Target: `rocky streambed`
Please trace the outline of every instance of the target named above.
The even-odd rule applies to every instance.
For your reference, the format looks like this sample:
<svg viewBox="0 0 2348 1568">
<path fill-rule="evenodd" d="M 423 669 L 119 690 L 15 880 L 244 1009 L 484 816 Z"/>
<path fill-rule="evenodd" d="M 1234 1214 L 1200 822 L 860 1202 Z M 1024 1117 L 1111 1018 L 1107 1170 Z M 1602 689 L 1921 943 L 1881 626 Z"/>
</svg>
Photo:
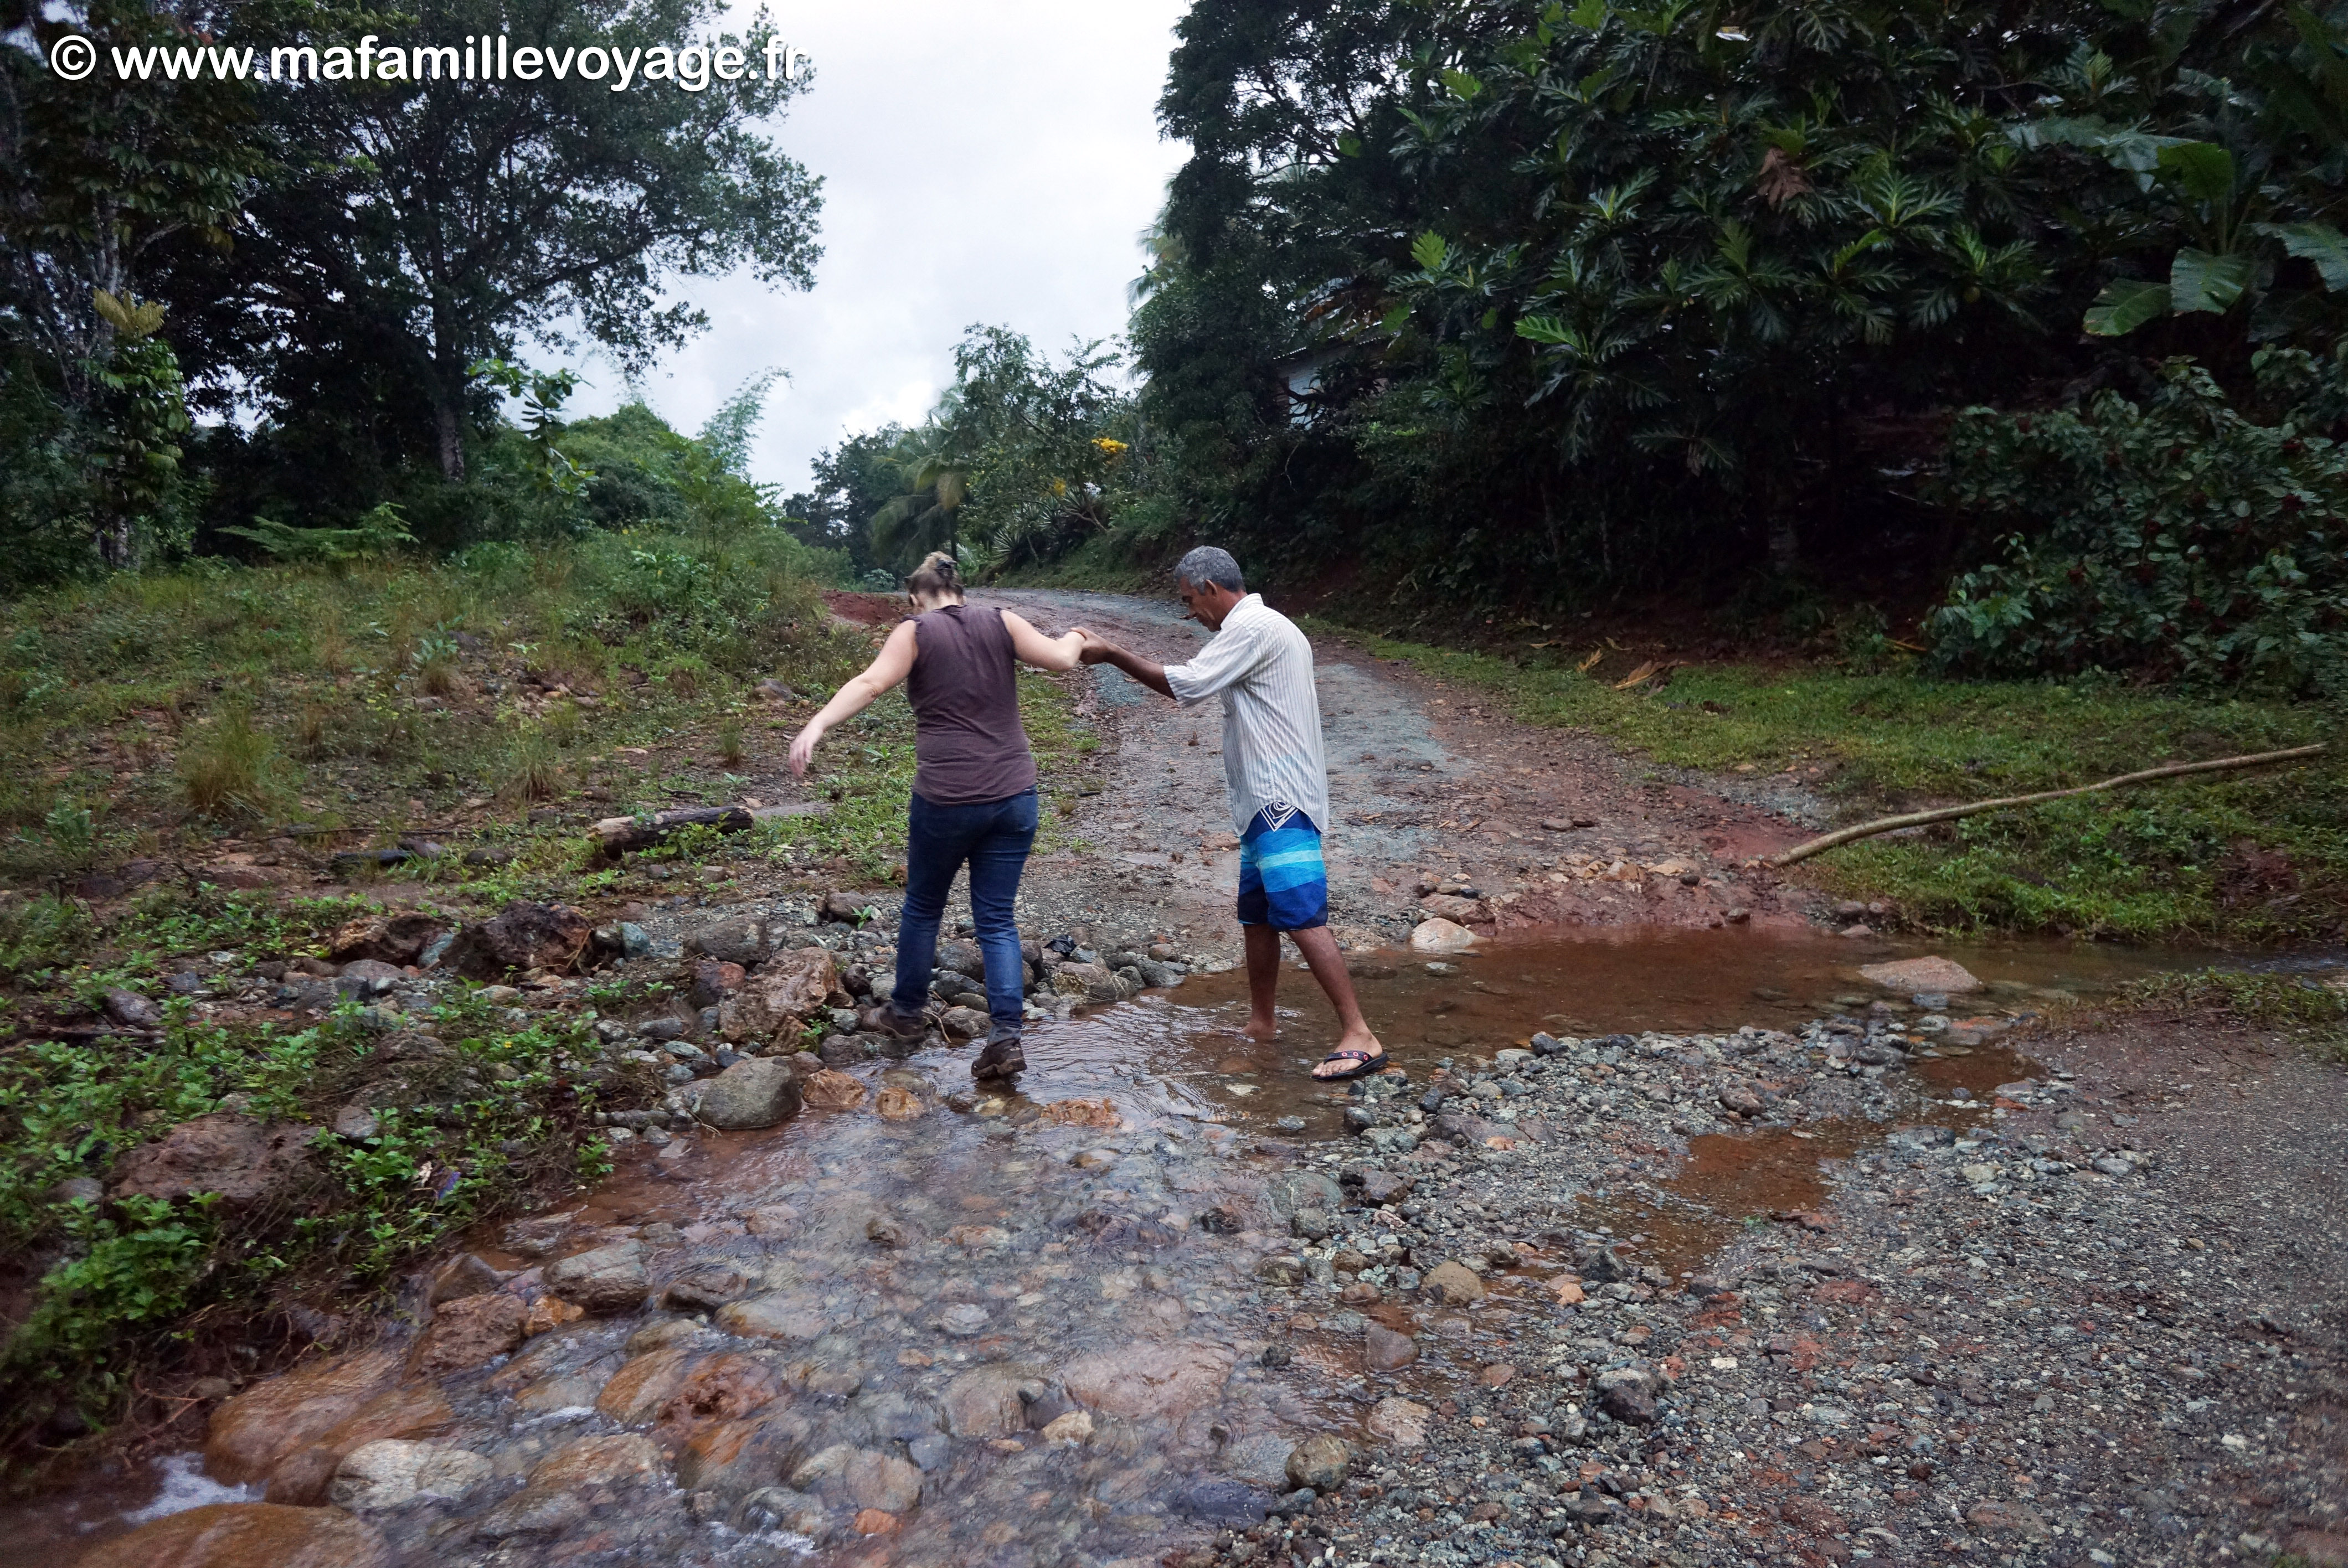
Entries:
<svg viewBox="0 0 2348 1568">
<path fill-rule="evenodd" d="M 714 979 L 705 1008 L 614 1012 L 603 1049 L 668 1081 L 609 1183 L 561 1211 L 494 1229 L 410 1287 L 379 1336 L 248 1388 L 216 1409 L 189 1507 L 100 1542 L 95 1564 L 685 1563 L 2205 1563 L 2323 1552 L 2343 1538 L 2337 1252 L 2304 1246 L 2338 1221 L 2306 1167 L 2221 1134 L 2245 1109 L 2311 1131 L 2341 1110 L 2337 1076 L 2272 1043 L 2186 1041 L 2230 1102 L 2203 1128 L 2144 1085 L 2173 1060 L 1994 1011 L 1882 987 L 1788 1026 L 1600 1035 L 1506 1030 L 1443 1001 L 1507 992 L 1497 960 L 1361 956 L 1362 986 L 1396 1067 L 1351 1086 L 1310 1084 L 1311 1042 L 1262 1049 L 1225 1032 L 1244 1014 L 1235 975 L 1111 999 L 1220 959 L 1070 938 L 1036 970 L 1029 1071 L 1016 1089 L 973 1087 L 950 1030 L 899 1061 L 837 1017 L 812 1054 L 731 1057 L 726 1012 L 792 964 Z M 771 1131 L 718 1131 L 703 1114 L 716 1086 L 763 1074 L 801 1108 Z M 823 928 L 831 984 L 886 975 L 886 928 Z M 726 964 L 724 935 L 650 918 L 645 963 Z M 2314 1205 L 2295 1255 L 2271 1245 L 2276 1202 Z M 1551 999 L 1529 991 L 1504 1002 L 1520 1019 Z"/>
</svg>

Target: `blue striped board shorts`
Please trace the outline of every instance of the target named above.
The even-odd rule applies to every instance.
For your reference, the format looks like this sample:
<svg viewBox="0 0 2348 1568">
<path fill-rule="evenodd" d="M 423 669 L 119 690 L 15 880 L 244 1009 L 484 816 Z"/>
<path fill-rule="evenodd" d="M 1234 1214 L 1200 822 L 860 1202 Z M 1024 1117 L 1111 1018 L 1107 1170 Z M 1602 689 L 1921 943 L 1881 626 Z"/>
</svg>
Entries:
<svg viewBox="0 0 2348 1568">
<path fill-rule="evenodd" d="M 1327 886 L 1321 833 L 1300 810 L 1275 805 L 1258 812 L 1241 836 L 1237 913 L 1242 926 L 1267 926 L 1278 931 L 1296 931 L 1327 924 Z"/>
</svg>

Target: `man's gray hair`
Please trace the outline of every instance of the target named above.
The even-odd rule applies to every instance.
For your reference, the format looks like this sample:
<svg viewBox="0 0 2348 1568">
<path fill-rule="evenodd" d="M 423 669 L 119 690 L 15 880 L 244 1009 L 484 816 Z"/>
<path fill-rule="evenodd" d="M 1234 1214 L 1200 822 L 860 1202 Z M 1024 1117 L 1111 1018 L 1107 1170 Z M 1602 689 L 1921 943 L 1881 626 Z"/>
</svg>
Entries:
<svg viewBox="0 0 2348 1568">
<path fill-rule="evenodd" d="M 1229 551 L 1218 547 L 1200 546 L 1189 550 L 1179 562 L 1176 570 L 1178 579 L 1195 588 L 1213 586 L 1236 593 L 1244 592 L 1243 579 L 1238 563 Z"/>
</svg>

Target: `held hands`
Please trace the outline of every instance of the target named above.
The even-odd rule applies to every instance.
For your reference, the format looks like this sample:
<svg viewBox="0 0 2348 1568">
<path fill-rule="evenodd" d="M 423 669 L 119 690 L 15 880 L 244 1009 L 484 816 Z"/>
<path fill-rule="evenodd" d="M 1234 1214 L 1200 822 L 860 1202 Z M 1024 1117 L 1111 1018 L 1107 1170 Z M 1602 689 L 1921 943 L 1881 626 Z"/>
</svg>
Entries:
<svg viewBox="0 0 2348 1568">
<path fill-rule="evenodd" d="M 1080 661 L 1086 664 L 1096 664 L 1107 661 L 1116 650 L 1114 645 L 1085 628 L 1075 628 L 1073 634 L 1082 640 L 1078 654 Z"/>
</svg>

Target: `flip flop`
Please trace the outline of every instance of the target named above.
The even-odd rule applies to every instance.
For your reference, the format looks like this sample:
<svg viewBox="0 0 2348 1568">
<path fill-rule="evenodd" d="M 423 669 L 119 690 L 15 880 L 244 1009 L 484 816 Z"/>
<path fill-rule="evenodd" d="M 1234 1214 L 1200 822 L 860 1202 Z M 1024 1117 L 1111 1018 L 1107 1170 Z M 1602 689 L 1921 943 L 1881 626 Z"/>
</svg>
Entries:
<svg viewBox="0 0 2348 1568">
<path fill-rule="evenodd" d="M 1342 1048 L 1330 1051 L 1317 1066 L 1350 1060 L 1355 1064 L 1343 1071 L 1311 1074 L 1315 1081 L 1329 1082 L 1358 1078 L 1384 1069 L 1386 1062 L 1385 1052 L 1371 1053 L 1354 1048 Z"/>
</svg>

